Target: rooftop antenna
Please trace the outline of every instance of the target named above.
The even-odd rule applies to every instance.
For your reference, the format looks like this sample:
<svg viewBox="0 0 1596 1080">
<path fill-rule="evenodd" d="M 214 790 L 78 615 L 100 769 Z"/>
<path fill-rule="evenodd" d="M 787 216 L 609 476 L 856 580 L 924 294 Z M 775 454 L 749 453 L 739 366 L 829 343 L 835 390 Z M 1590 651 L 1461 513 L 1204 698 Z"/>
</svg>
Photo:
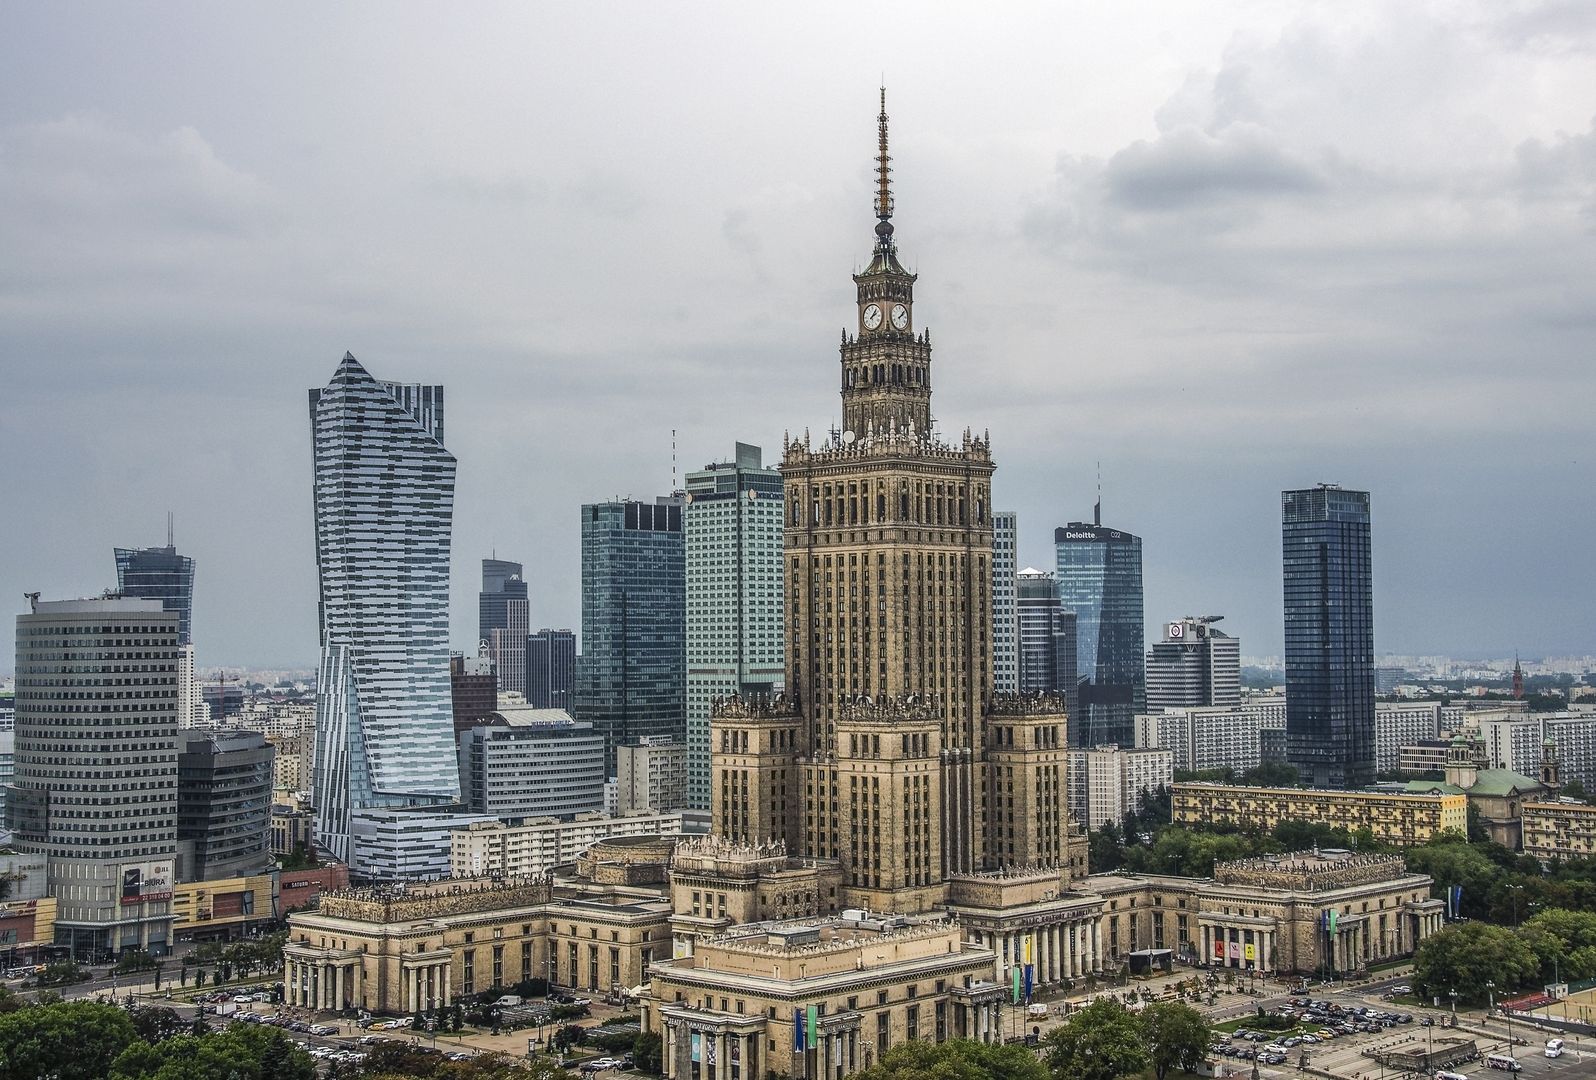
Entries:
<svg viewBox="0 0 1596 1080">
<path fill-rule="evenodd" d="M 1101 526 L 1101 505 L 1102 493 L 1101 464 L 1100 459 L 1097 462 L 1097 498 L 1094 508 L 1094 526 Z"/>
<path fill-rule="evenodd" d="M 677 459 L 676 428 L 671 429 L 671 483 L 670 490 L 673 494 L 677 489 Z"/>
<path fill-rule="evenodd" d="M 168 510 L 168 520 L 167 547 L 170 548 L 174 547 L 174 517 L 173 512 Z"/>
</svg>

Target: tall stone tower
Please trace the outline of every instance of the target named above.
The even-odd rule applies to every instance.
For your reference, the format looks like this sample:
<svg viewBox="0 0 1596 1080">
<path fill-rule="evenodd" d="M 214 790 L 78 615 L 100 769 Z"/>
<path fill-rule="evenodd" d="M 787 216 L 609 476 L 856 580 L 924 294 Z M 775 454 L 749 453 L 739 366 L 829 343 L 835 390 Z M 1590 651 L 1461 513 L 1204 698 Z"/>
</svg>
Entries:
<svg viewBox="0 0 1596 1080">
<path fill-rule="evenodd" d="M 785 490 L 784 565 L 787 694 L 777 716 L 734 703 L 712 721 L 712 805 L 715 831 L 748 843 L 785 836 L 801 856 L 836 859 L 842 866 L 845 904 L 905 912 L 924 911 L 944 901 L 950 876 L 980 872 L 1000 850 L 1005 860 L 1056 865 L 1065 842 L 1060 808 L 1043 815 L 1058 831 L 1044 842 L 1009 836 L 1013 822 L 990 822 L 987 711 L 992 702 L 992 462 L 989 441 L 966 430 L 956 442 L 936 433 L 931 410 L 931 336 L 915 323 L 913 275 L 899 262 L 894 234 L 884 90 L 879 125 L 875 242 L 869 266 L 854 276 L 858 325 L 840 343 L 843 426 L 816 446 L 807 434 L 786 444 L 781 469 Z M 1062 732 L 1065 720 L 1056 702 L 1025 707 L 1049 719 L 1041 726 Z M 1056 768 L 1053 753 L 1005 762 L 1005 777 L 1017 767 Z"/>
</svg>

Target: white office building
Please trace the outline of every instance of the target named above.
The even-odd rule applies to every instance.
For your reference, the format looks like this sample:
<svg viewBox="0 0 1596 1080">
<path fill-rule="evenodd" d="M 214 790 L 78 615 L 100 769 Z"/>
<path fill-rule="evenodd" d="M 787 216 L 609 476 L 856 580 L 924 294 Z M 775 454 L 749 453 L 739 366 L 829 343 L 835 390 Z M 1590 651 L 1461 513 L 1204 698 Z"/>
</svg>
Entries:
<svg viewBox="0 0 1596 1080">
<path fill-rule="evenodd" d="M 1377 702 L 1375 718 L 1375 755 L 1377 771 L 1386 772 L 1397 770 L 1401 767 L 1401 747 L 1406 746 L 1438 740 L 1440 732 L 1441 705 L 1437 702 Z"/>
<path fill-rule="evenodd" d="M 992 515 L 993 530 L 992 589 L 993 622 L 991 630 L 993 687 L 996 692 L 1014 692 L 1020 689 L 1020 635 L 1016 604 L 1017 546 L 1017 514 L 1012 511 L 994 511 Z"/>
<path fill-rule="evenodd" d="M 1236 706 L 1170 709 L 1161 713 L 1141 714 L 1135 718 L 1136 748 L 1163 748 L 1172 751 L 1174 769 L 1199 770 L 1233 768 L 1239 772 L 1256 767 L 1262 762 L 1263 730 L 1283 731 L 1285 727 L 1285 697 L 1279 694 L 1252 694 Z"/>
<path fill-rule="evenodd" d="M 452 877 L 514 877 L 544 874 L 553 867 L 574 861 L 581 852 L 599 840 L 615 837 L 681 834 L 684 830 L 681 812 L 662 814 L 642 814 L 627 816 L 587 815 L 566 823 L 551 818 L 514 825 L 487 821 L 460 826 L 451 833 L 449 868 Z"/>
<path fill-rule="evenodd" d="M 496 818 L 569 817 L 602 811 L 604 803 L 604 738 L 588 723 L 575 721 L 561 709 L 535 709 L 523 706 L 502 707 L 460 734 L 458 760 L 463 805 L 469 812 L 489 814 Z"/>
<path fill-rule="evenodd" d="M 1188 617 L 1164 624 L 1163 639 L 1153 645 L 1146 658 L 1146 698 L 1148 710 L 1194 707 L 1229 707 L 1241 704 L 1240 663 L 1240 640 L 1220 632 L 1214 625 L 1219 617 Z"/>
<path fill-rule="evenodd" d="M 648 812 L 658 813 L 682 809 L 686 806 L 686 781 L 687 747 L 667 736 L 642 737 L 636 745 L 623 745 L 617 748 L 616 800 L 611 812 L 623 815 Z"/>
<path fill-rule="evenodd" d="M 1173 782 L 1173 753 L 1166 749 L 1132 749 L 1113 746 L 1101 746 L 1093 749 L 1069 750 L 1067 784 L 1070 812 L 1079 825 L 1087 829 L 1095 829 L 1105 824 L 1122 820 L 1126 814 L 1137 809 L 1142 795 Z"/>
</svg>

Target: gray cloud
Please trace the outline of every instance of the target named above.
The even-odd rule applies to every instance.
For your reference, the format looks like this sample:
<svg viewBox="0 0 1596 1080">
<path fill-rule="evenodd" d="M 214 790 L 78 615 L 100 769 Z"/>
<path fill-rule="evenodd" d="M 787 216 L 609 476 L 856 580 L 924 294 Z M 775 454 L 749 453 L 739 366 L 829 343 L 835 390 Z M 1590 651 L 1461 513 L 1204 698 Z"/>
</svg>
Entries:
<svg viewBox="0 0 1596 1080">
<path fill-rule="evenodd" d="M 168 507 L 199 566 L 200 662 L 308 662 L 316 651 L 305 388 L 323 383 L 347 347 L 382 377 L 444 382 L 460 475 L 454 588 L 456 642 L 472 639 L 476 561 L 491 549 L 529 563 L 537 624 L 577 620 L 576 507 L 584 500 L 665 490 L 673 429 L 684 469 L 727 454 L 738 438 L 778 453 L 783 430 L 822 432 L 835 418 L 836 332 L 851 319 L 851 272 L 866 255 L 880 35 L 858 33 L 852 8 L 823 7 L 792 18 L 743 8 L 564 10 L 504 4 L 443 22 L 420 9 L 166 9 L 158 20 L 110 7 L 73 21 L 19 8 L 0 43 L 8 90 L 0 105 L 0 446 L 14 528 L 0 532 L 0 575 L 12 588 L 83 593 L 110 583 L 112 545 L 159 541 Z M 1495 5 L 1152 6 L 1141 19 L 1045 6 L 944 16 L 905 5 L 888 9 L 898 239 L 920 278 L 918 318 L 935 333 L 938 420 L 993 430 L 1000 497 L 1022 513 L 1021 559 L 1045 565 L 1051 525 L 1089 512 L 1096 460 L 1103 460 L 1109 518 L 1147 536 L 1149 619 L 1219 608 L 1252 652 L 1279 647 L 1277 490 L 1326 478 L 1374 489 L 1381 648 L 1594 649 L 1587 608 L 1596 572 L 1578 540 L 1596 527 L 1587 421 L 1596 269 L 1591 223 L 1596 72 L 1585 5 Z"/>
</svg>

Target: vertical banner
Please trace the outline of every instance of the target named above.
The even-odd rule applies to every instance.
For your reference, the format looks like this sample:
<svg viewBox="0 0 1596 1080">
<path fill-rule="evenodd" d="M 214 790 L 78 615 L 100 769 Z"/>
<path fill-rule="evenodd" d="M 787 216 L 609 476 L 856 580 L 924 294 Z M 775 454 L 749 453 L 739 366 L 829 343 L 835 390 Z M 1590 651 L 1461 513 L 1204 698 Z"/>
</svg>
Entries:
<svg viewBox="0 0 1596 1080">
<path fill-rule="evenodd" d="M 1213 955 L 1215 959 L 1223 960 L 1225 955 L 1225 944 L 1223 939 L 1216 937 L 1213 942 Z"/>
<path fill-rule="evenodd" d="M 839 1033 L 832 1036 L 833 1052 L 833 1064 L 839 1068 L 843 1063 L 843 1038 Z"/>
<path fill-rule="evenodd" d="M 805 1027 L 803 1010 L 799 1007 L 795 1007 L 793 1025 L 793 1050 L 800 1052 L 805 1049 Z"/>
<path fill-rule="evenodd" d="M 696 1063 L 701 1061 L 702 1045 L 702 1037 L 699 1032 L 695 1031 L 690 1034 L 690 1060 Z"/>
<path fill-rule="evenodd" d="M 1020 1001 L 1021 985 L 1020 987 L 1021 973 L 1019 967 L 1017 966 L 1011 968 L 1012 1003 L 1017 1005 Z"/>
<path fill-rule="evenodd" d="M 818 1006 L 810 1004 L 807 1011 L 807 1047 L 812 1050 L 818 1046 Z"/>
<path fill-rule="evenodd" d="M 1249 942 L 1244 945 L 1244 959 L 1248 961 L 1256 961 L 1256 944 Z"/>
</svg>

